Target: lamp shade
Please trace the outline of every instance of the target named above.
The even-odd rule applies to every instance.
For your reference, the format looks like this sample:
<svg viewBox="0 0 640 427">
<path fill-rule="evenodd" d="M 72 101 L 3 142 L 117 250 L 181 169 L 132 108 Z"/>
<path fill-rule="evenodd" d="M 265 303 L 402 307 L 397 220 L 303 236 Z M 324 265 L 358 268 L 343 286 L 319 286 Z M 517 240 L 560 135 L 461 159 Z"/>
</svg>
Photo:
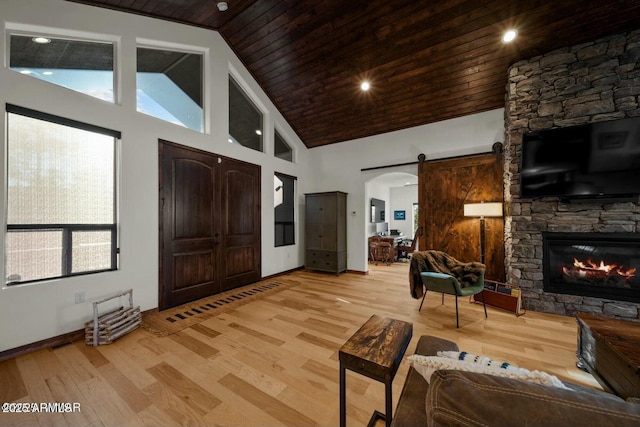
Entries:
<svg viewBox="0 0 640 427">
<path fill-rule="evenodd" d="M 503 217 L 503 207 L 502 203 L 498 202 L 491 202 L 489 203 L 476 203 L 464 204 L 464 216 L 471 217 Z"/>
</svg>

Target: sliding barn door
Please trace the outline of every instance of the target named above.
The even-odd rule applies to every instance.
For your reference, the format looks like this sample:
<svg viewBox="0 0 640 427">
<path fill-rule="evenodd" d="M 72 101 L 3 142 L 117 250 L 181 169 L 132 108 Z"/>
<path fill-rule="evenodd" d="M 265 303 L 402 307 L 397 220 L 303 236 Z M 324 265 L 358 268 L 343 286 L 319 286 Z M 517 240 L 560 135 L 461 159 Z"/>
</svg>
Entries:
<svg viewBox="0 0 640 427">
<path fill-rule="evenodd" d="M 445 160 L 422 162 L 419 167 L 419 219 L 423 232 L 419 243 L 421 248 L 443 251 L 464 262 L 480 261 L 480 222 L 478 218 L 464 217 L 464 203 L 503 202 L 503 161 L 492 154 Z M 485 218 L 485 250 L 486 278 L 501 281 L 505 279 L 504 262 L 504 225 L 503 218 Z"/>
<path fill-rule="evenodd" d="M 260 276 L 260 167 L 160 140 L 159 148 L 160 176 L 160 265 L 159 308 L 164 309 L 259 280 Z"/>
</svg>

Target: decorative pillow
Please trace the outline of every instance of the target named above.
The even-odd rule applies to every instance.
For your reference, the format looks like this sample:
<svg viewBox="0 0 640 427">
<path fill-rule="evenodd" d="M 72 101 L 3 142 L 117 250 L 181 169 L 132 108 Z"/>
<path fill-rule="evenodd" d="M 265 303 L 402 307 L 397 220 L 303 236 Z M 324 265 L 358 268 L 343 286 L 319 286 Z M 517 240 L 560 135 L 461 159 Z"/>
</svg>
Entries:
<svg viewBox="0 0 640 427">
<path fill-rule="evenodd" d="M 462 351 L 463 352 L 455 351 L 438 351 L 436 355 L 442 357 L 454 359 L 472 363 L 476 363 L 485 366 L 490 366 L 505 369 L 518 368 L 506 361 L 496 361 L 486 356 L 478 355 Z"/>
<path fill-rule="evenodd" d="M 467 362 L 446 357 L 432 356 L 413 355 L 406 358 L 411 362 L 414 369 L 423 376 L 429 384 L 431 376 L 436 370 L 460 370 L 516 379 L 521 379 L 543 385 L 552 386 L 560 388 L 568 388 L 555 376 L 539 371 L 530 371 L 526 369 L 513 367 L 506 369 Z"/>
</svg>

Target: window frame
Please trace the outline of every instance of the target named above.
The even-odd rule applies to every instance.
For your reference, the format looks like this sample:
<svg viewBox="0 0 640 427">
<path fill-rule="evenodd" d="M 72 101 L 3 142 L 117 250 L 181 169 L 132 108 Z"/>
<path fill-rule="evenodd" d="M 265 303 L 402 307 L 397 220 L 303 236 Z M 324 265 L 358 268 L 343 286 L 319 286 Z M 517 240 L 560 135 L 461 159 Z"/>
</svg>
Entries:
<svg viewBox="0 0 640 427">
<path fill-rule="evenodd" d="M 204 134 L 209 133 L 208 107 L 209 103 L 208 84 L 208 49 L 200 49 L 196 47 L 169 43 L 164 43 L 146 39 L 136 39 L 136 68 L 135 75 L 136 83 L 135 90 L 136 96 L 139 88 L 138 83 L 138 63 L 137 58 L 139 49 L 153 50 L 195 55 L 201 55 L 200 86 L 201 90 L 201 119 L 201 129 L 197 129 L 184 125 L 184 128 Z M 155 119 L 160 120 L 165 123 L 175 124 L 162 118 L 139 110 L 137 99 L 136 102 L 136 112 Z"/>
<path fill-rule="evenodd" d="M 255 97 L 251 95 L 249 91 L 246 89 L 247 85 L 238 77 L 233 72 L 229 72 L 228 75 L 228 105 L 229 109 L 228 122 L 228 141 L 231 143 L 237 144 L 241 146 L 258 152 L 265 153 L 265 140 L 267 112 L 262 108 L 260 103 L 256 101 Z M 260 144 L 259 149 L 256 149 L 251 146 L 243 144 L 231 134 L 231 85 L 234 84 L 245 99 L 260 115 Z"/>
<path fill-rule="evenodd" d="M 65 278 L 118 270 L 120 249 L 119 244 L 118 222 L 119 170 L 119 146 L 121 139 L 121 132 L 59 116 L 30 109 L 7 103 L 5 107 L 7 135 L 5 145 L 5 153 L 9 148 L 10 143 L 9 126 L 9 114 L 14 114 L 38 120 L 44 121 L 85 131 L 97 133 L 114 138 L 113 190 L 113 223 L 96 224 L 9 224 L 8 216 L 4 218 L 5 228 L 4 248 L 6 252 L 7 236 L 10 231 L 24 231 L 28 232 L 42 230 L 63 232 L 61 259 L 62 274 L 59 276 L 17 281 L 11 281 L 7 276 L 7 264 L 4 265 L 5 286 L 11 286 L 48 281 Z M 106 231 L 111 234 L 110 267 L 97 270 L 73 272 L 73 235 L 74 231 Z M 6 209 L 8 209 L 8 179 L 4 189 L 4 200 Z M 5 162 L 6 173 L 8 174 L 9 159 L 7 155 Z"/>
<path fill-rule="evenodd" d="M 43 82 L 49 84 L 72 91 L 81 95 L 113 105 L 118 105 L 121 101 L 120 86 L 119 49 L 120 38 L 116 37 L 103 36 L 90 33 L 81 32 L 72 34 L 66 34 L 62 33 L 42 27 L 35 30 L 29 30 L 20 25 L 7 25 L 5 29 L 6 53 L 5 58 L 7 70 L 14 72 L 21 73 L 11 67 L 11 40 L 12 36 L 26 37 L 34 38 L 39 37 L 63 41 L 111 45 L 112 51 L 112 87 L 111 87 L 113 99 L 108 100 L 89 94 L 83 92 L 70 87 L 32 76 L 29 78 L 34 78 Z"/>
<path fill-rule="evenodd" d="M 296 245 L 296 189 L 297 177 L 278 172 L 274 172 L 274 176 L 283 182 L 283 202 L 284 204 L 285 191 L 284 187 L 285 183 L 282 179 L 283 178 L 291 182 L 292 187 L 291 204 L 291 213 L 292 221 L 278 221 L 276 210 L 279 206 L 274 206 L 274 247 L 283 247 Z M 283 225 L 283 243 L 278 244 L 278 225 Z M 285 239 L 286 234 L 284 231 L 288 225 L 292 230 L 292 241 L 290 242 Z M 274 201 L 275 199 L 275 193 L 274 195 Z"/>
<path fill-rule="evenodd" d="M 277 126 L 274 126 L 273 154 L 276 158 L 293 163 L 295 163 L 295 151 L 292 145 L 287 138 L 284 137 L 284 133 L 279 130 Z M 288 153 L 290 153 L 290 159 L 280 157 L 276 151 L 276 141 L 279 137 L 289 150 Z"/>
</svg>

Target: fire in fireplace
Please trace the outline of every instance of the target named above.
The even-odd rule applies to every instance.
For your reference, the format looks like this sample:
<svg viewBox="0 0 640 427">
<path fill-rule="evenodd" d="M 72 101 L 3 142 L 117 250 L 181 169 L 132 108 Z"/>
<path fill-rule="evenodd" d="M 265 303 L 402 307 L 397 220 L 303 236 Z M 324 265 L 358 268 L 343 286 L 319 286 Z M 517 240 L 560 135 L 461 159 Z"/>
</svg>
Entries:
<svg viewBox="0 0 640 427">
<path fill-rule="evenodd" d="M 595 263 L 588 259 L 585 263 L 574 258 L 573 266 L 569 267 L 562 267 L 565 280 L 571 283 L 585 284 L 589 285 L 593 284 L 598 285 L 600 284 L 608 286 L 625 286 L 628 281 L 635 276 L 636 268 L 628 268 L 614 264 L 607 264 L 601 259 L 599 263 Z"/>
<path fill-rule="evenodd" d="M 544 291 L 547 292 L 587 296 L 640 303 L 640 234 L 630 233 L 559 233 L 543 232 L 543 261 Z"/>
</svg>

